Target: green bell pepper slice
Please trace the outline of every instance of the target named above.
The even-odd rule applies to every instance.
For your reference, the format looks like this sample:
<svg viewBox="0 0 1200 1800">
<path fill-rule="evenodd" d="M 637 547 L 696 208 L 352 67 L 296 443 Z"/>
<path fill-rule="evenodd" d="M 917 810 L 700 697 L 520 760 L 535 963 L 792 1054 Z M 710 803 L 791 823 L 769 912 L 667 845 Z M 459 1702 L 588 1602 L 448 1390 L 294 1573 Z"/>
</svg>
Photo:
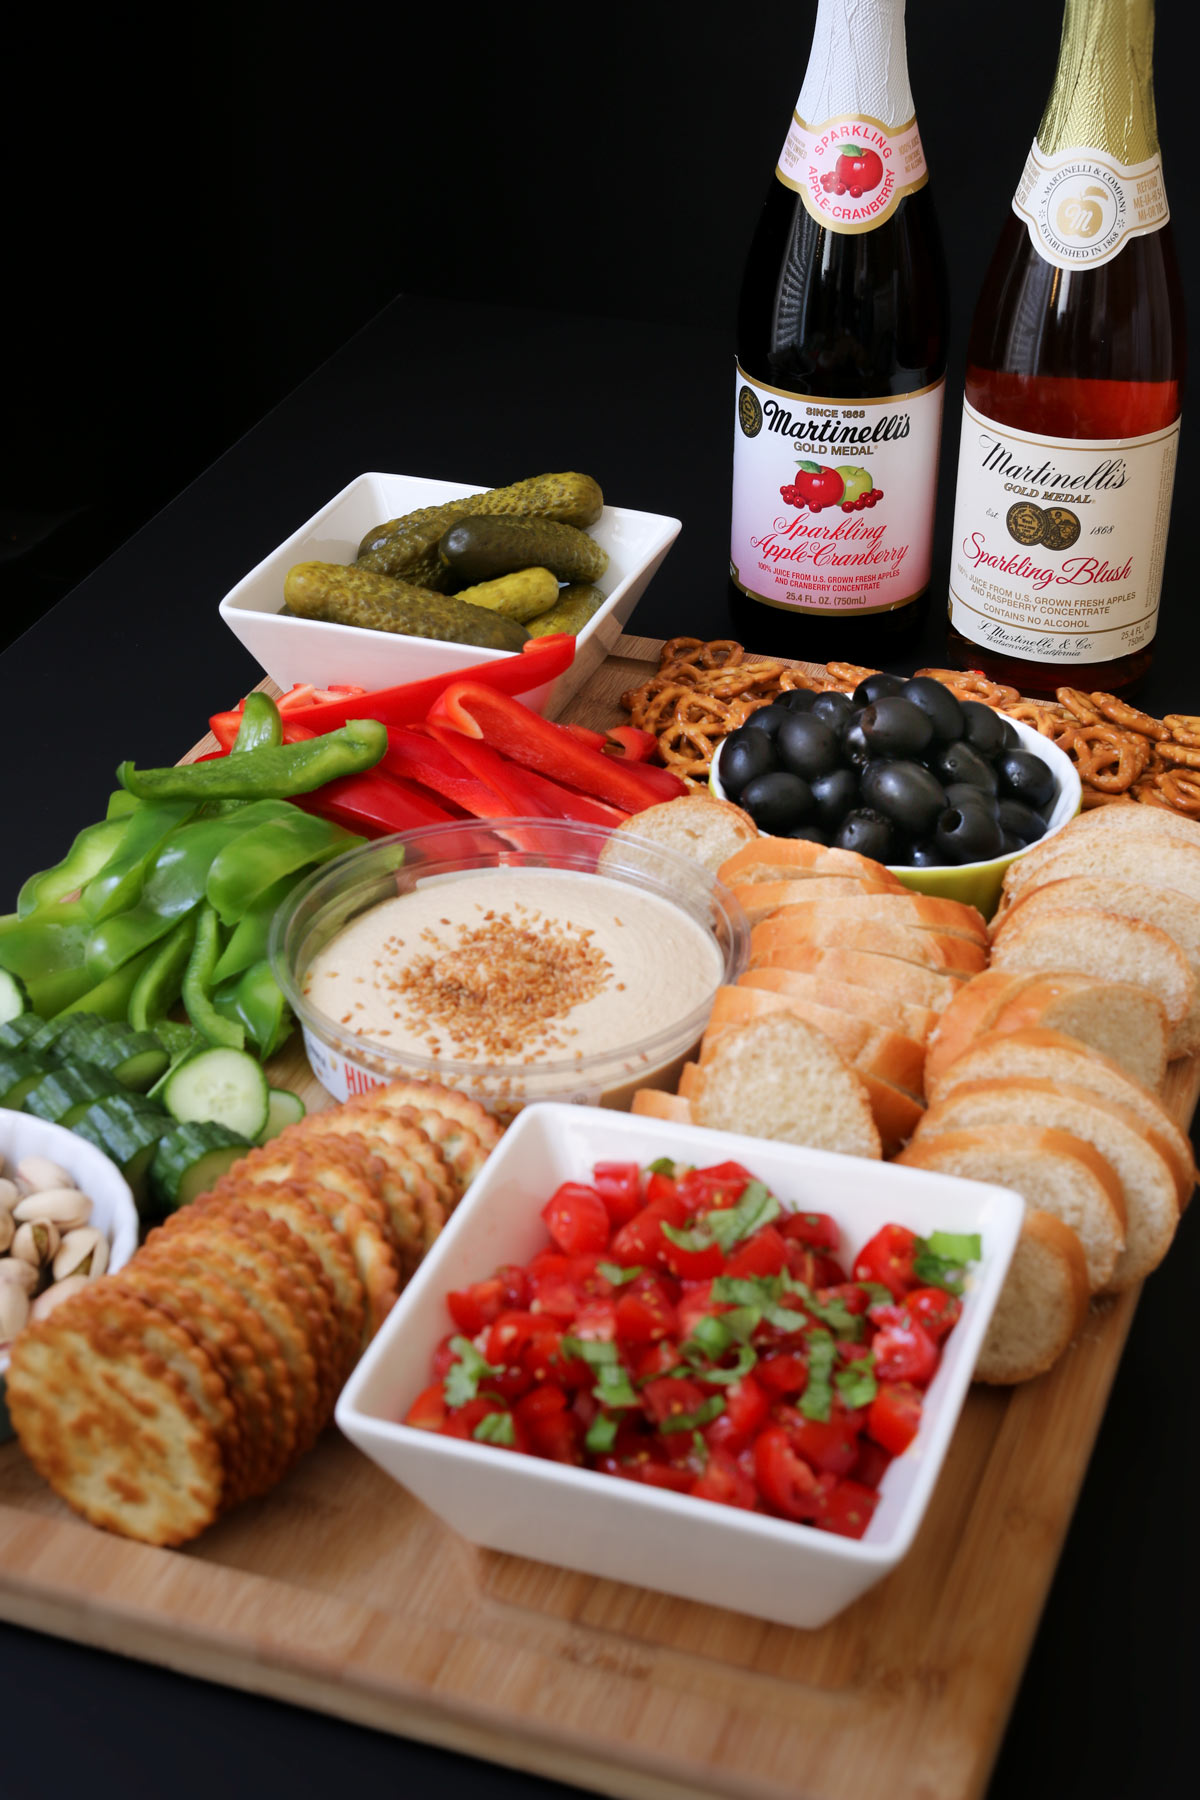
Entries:
<svg viewBox="0 0 1200 1800">
<path fill-rule="evenodd" d="M 196 930 L 196 915 L 194 911 L 177 921 L 168 934 L 153 947 L 141 968 L 129 998 L 127 1019 L 134 1030 L 154 1029 L 181 996 L 183 977 L 190 958 Z"/>
<path fill-rule="evenodd" d="M 142 802 L 121 787 L 109 794 L 105 818 L 110 821 L 119 818 L 127 818 L 142 807 Z"/>
<path fill-rule="evenodd" d="M 17 913 L 0 920 L 0 965 L 23 981 L 29 997 L 30 1008 L 48 1020 L 95 985 L 86 964 L 88 924 L 80 901 L 64 902 L 24 920 Z"/>
<path fill-rule="evenodd" d="M 302 877 L 302 872 L 298 871 L 284 877 L 270 886 L 258 897 L 237 922 L 214 971 L 214 982 L 220 984 L 241 973 L 254 963 L 267 957 L 270 933 L 275 914 Z"/>
<path fill-rule="evenodd" d="M 199 819 L 178 828 L 164 844 L 146 877 L 141 903 L 176 920 L 204 899 L 210 868 L 221 851 L 238 835 L 272 819 L 289 818 L 297 810 L 285 801 L 270 800 L 239 807 L 225 817 Z"/>
<path fill-rule="evenodd" d="M 322 863 L 350 849 L 360 847 L 365 840 L 321 818 L 289 806 L 288 817 L 267 821 L 229 842 L 213 860 L 206 884 L 206 897 L 226 925 L 236 924 L 263 895 L 284 877 L 311 865 Z"/>
<path fill-rule="evenodd" d="M 192 804 L 177 801 L 142 805 L 125 822 L 125 835 L 117 852 L 97 875 L 88 882 L 82 896 L 84 906 L 89 916 L 99 923 L 136 904 L 141 895 L 146 877 L 158 853 L 171 833 L 190 819 L 196 809 Z"/>
<path fill-rule="evenodd" d="M 220 953 L 220 931 L 217 913 L 210 905 L 203 905 L 197 914 L 195 939 L 183 977 L 182 999 L 190 1021 L 211 1043 L 240 1050 L 244 1047 L 245 1033 L 243 1025 L 218 1013 L 212 998 L 212 975 Z"/>
<path fill-rule="evenodd" d="M 119 969 L 60 1009 L 61 1013 L 85 1012 L 98 1014 L 103 1018 L 116 1021 L 127 1020 L 131 997 L 142 974 L 156 952 L 152 946 L 123 964 Z"/>
<path fill-rule="evenodd" d="M 241 1024 L 263 1059 L 273 1054 L 287 1038 L 293 1026 L 293 1017 L 266 959 L 257 962 L 214 991 L 214 1004 L 223 1016 Z"/>
<path fill-rule="evenodd" d="M 105 819 L 85 828 L 77 834 L 66 856 L 57 865 L 26 878 L 18 894 L 17 913 L 23 920 L 44 907 L 55 904 L 81 889 L 103 869 L 119 851 L 128 829 L 127 818 Z"/>
<path fill-rule="evenodd" d="M 279 710 L 272 698 L 260 690 L 254 690 L 244 699 L 242 721 L 230 754 L 240 754 L 280 746 L 283 741 L 282 722 Z"/>
<path fill-rule="evenodd" d="M 142 799 L 238 800 L 279 799 L 310 792 L 339 777 L 365 772 L 380 760 L 388 747 L 387 729 L 380 721 L 352 720 L 338 730 L 298 742 L 260 748 L 251 755 L 223 757 L 206 762 L 140 771 L 130 762 L 121 763 L 116 775 L 122 786 Z"/>
</svg>

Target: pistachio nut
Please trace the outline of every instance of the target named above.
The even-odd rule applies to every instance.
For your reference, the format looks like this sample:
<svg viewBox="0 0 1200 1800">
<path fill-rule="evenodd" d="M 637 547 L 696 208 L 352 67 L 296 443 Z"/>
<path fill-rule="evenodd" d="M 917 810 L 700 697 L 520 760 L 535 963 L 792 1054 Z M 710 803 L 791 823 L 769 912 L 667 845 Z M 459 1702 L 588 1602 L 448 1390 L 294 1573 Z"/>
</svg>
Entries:
<svg viewBox="0 0 1200 1800">
<path fill-rule="evenodd" d="M 10 1212 L 0 1209 L 0 1255 L 7 1251 L 11 1243 L 17 1227 Z"/>
<path fill-rule="evenodd" d="M 57 1283 L 75 1276 L 94 1278 L 104 1273 L 108 1265 L 109 1245 L 104 1233 L 93 1227 L 83 1227 L 65 1232 L 52 1264 L 52 1278 Z"/>
<path fill-rule="evenodd" d="M 0 1346 L 5 1346 L 14 1339 L 27 1322 L 30 1312 L 30 1300 L 18 1285 L 7 1282 L 0 1286 Z"/>
<path fill-rule="evenodd" d="M 40 1272 L 36 1267 L 19 1258 L 11 1256 L 0 1257 L 0 1288 L 7 1284 L 19 1286 L 26 1295 L 32 1295 L 38 1286 Z"/>
<path fill-rule="evenodd" d="M 21 1197 L 21 1190 L 14 1181 L 6 1177 L 0 1177 L 0 1212 L 5 1211 L 11 1212 Z"/>
<path fill-rule="evenodd" d="M 12 1256 L 24 1261 L 39 1270 L 51 1262 L 59 1247 L 61 1240 L 61 1232 L 53 1220 L 43 1220 L 22 1222 L 15 1233 L 10 1252 Z"/>
<path fill-rule="evenodd" d="M 64 1232 L 87 1224 L 91 1217 L 92 1201 L 75 1186 L 39 1189 L 20 1200 L 12 1213 L 18 1224 L 30 1221 L 51 1220 Z"/>
<path fill-rule="evenodd" d="M 87 1276 L 70 1276 L 47 1289 L 31 1304 L 30 1315 L 33 1320 L 42 1320 L 60 1304 L 90 1286 Z"/>
<path fill-rule="evenodd" d="M 22 1159 L 16 1166 L 16 1174 L 29 1190 L 36 1190 L 71 1187 L 76 1185 L 70 1173 L 49 1158 L 34 1155 Z"/>
</svg>

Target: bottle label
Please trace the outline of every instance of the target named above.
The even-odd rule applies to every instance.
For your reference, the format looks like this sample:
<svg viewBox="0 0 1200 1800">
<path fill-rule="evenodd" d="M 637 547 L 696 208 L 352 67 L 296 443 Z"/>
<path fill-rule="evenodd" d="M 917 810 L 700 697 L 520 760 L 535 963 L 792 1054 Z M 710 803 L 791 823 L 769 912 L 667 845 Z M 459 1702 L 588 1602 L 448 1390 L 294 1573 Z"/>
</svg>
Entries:
<svg viewBox="0 0 1200 1800">
<path fill-rule="evenodd" d="M 1125 656 L 1149 644 L 1155 633 L 1180 421 L 1153 433 L 1123 440 L 1066 440 L 1019 432 L 991 420 L 964 402 L 950 573 L 950 623 L 961 636 L 1006 656 L 1066 665 L 1102 662 Z"/>
<path fill-rule="evenodd" d="M 771 606 L 828 615 L 855 615 L 896 609 L 922 594 L 930 578 L 933 516 L 945 381 L 908 395 L 843 403 L 794 394 L 757 383 L 737 366 L 731 577 L 744 593 Z"/>
<path fill-rule="evenodd" d="M 1034 250 L 1045 260 L 1063 268 L 1094 268 L 1114 259 L 1130 238 L 1159 230 L 1170 219 L 1159 156 L 1135 165 L 1125 165 L 1094 149 L 1072 149 L 1047 157 L 1035 140 L 1012 203 L 1014 211 L 1025 221 Z"/>
<path fill-rule="evenodd" d="M 861 115 L 845 115 L 811 127 L 795 112 L 775 171 L 780 181 L 800 195 L 807 210 L 820 224 L 840 233 L 853 234 L 875 229 L 894 213 L 901 200 L 925 184 L 928 172 L 915 117 L 895 128 Z"/>
</svg>

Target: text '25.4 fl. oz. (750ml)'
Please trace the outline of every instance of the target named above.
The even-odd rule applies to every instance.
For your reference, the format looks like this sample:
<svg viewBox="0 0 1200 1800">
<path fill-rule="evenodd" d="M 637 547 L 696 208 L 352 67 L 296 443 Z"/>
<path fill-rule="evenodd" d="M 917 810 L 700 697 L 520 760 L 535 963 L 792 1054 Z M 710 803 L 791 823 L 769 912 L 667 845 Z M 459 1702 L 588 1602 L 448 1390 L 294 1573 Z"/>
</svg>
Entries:
<svg viewBox="0 0 1200 1800">
<path fill-rule="evenodd" d="M 1149 665 L 1157 620 L 1177 447 L 1184 354 L 1183 306 L 1158 148 L 1151 74 L 1153 0 L 1066 0 L 1061 49 L 1054 87 L 984 286 L 970 334 L 949 583 L 950 659 L 1036 694 L 1064 685 L 1115 691 L 1132 685 Z"/>
<path fill-rule="evenodd" d="M 946 356 L 947 279 L 908 76 L 902 0 L 820 0 L 808 70 L 747 258 L 738 314 L 730 605 L 739 633 L 754 644 L 804 657 L 876 662 L 918 633 L 927 599 Z"/>
</svg>

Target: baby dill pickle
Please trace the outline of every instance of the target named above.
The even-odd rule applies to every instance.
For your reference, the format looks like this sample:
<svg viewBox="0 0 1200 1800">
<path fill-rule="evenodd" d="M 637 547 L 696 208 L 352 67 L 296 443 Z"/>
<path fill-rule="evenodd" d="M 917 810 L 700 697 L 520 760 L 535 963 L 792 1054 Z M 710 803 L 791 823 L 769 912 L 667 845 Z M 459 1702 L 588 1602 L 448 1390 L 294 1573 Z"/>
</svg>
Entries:
<svg viewBox="0 0 1200 1800">
<path fill-rule="evenodd" d="M 572 525 L 540 518 L 478 516 L 456 523 L 439 539 L 438 556 L 459 582 L 480 582 L 533 566 L 545 567 L 560 581 L 595 581 L 608 567 L 608 554 L 595 540 Z"/>
<path fill-rule="evenodd" d="M 586 528 L 598 519 L 603 508 L 603 492 L 592 477 L 577 472 L 541 475 L 411 513 L 372 528 L 360 542 L 357 563 L 361 568 L 404 577 L 438 589 L 449 584 L 446 572 L 435 552 L 441 535 L 465 517 L 507 515 L 544 518 Z"/>
<path fill-rule="evenodd" d="M 457 601 L 488 608 L 525 624 L 555 606 L 559 596 L 559 583 L 549 569 L 533 567 L 521 569 L 458 591 L 453 597 Z"/>
<path fill-rule="evenodd" d="M 555 604 L 547 611 L 539 615 L 529 623 L 529 633 L 532 638 L 561 632 L 577 635 L 604 603 L 606 597 L 599 588 L 586 584 L 575 583 L 562 588 Z"/>
<path fill-rule="evenodd" d="M 286 606 L 297 616 L 444 641 L 459 642 L 497 650 L 519 650 L 529 634 L 516 620 L 452 596 L 439 594 L 381 574 L 341 564 L 312 562 L 294 565 L 283 584 Z"/>
</svg>

